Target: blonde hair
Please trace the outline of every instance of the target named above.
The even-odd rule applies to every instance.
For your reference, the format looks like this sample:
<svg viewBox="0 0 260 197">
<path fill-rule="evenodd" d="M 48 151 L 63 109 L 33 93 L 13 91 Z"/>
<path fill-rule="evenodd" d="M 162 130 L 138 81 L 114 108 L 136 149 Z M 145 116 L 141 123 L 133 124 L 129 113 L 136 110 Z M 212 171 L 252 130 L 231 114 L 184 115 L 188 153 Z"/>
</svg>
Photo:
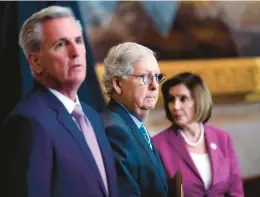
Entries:
<svg viewBox="0 0 260 197">
<path fill-rule="evenodd" d="M 170 112 L 168 104 L 169 104 L 169 90 L 170 88 L 175 86 L 181 84 L 185 85 L 189 90 L 195 102 L 195 119 L 194 121 L 205 123 L 208 121 L 211 116 L 212 110 L 212 98 L 209 90 L 206 84 L 199 75 L 194 74 L 189 72 L 184 72 L 172 77 L 163 83 L 162 87 L 162 91 L 164 100 L 164 106 L 167 118 L 169 120 L 173 123 L 173 119 Z"/>
</svg>

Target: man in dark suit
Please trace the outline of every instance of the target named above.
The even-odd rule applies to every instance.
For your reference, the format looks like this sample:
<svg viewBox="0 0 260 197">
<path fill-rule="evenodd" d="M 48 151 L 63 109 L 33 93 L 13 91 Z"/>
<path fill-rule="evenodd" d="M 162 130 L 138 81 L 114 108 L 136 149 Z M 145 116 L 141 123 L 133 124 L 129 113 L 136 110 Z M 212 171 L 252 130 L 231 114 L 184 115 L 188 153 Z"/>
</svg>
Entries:
<svg viewBox="0 0 260 197">
<path fill-rule="evenodd" d="M 153 51 L 141 45 L 134 43 L 128 42 L 112 47 L 109 51 L 107 56 L 104 61 L 105 71 L 103 78 L 103 82 L 107 92 L 111 99 L 110 100 L 107 107 L 102 114 L 105 126 L 106 132 L 114 153 L 118 177 L 119 197 L 166 197 L 168 189 L 165 172 L 157 152 L 145 127 L 143 122 L 148 115 L 151 109 L 155 107 L 158 97 L 159 89 L 158 91 L 159 84 L 164 80 L 164 75 L 160 73 L 159 67 Z"/>
<path fill-rule="evenodd" d="M 35 86 L 28 97 L 16 106 L 5 122 L 0 132 L 0 153 L 1 157 L 0 168 L 1 192 L 0 196 L 13 197 L 117 197 L 116 175 L 112 150 L 105 135 L 103 124 L 99 115 L 89 106 L 79 101 L 77 92 L 86 75 L 86 53 L 82 33 L 82 28 L 69 8 L 53 6 L 37 12 L 25 21 L 20 33 L 19 42 L 29 62 L 32 73 L 35 79 Z"/>
</svg>

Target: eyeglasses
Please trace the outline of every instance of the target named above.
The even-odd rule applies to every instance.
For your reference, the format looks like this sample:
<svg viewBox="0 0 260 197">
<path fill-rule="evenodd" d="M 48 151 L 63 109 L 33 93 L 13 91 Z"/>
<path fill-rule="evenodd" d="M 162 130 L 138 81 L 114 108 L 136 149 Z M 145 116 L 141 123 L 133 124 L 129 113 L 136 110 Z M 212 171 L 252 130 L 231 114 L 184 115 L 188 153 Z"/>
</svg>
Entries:
<svg viewBox="0 0 260 197">
<path fill-rule="evenodd" d="M 155 78 L 155 79 L 158 84 L 162 83 L 165 79 L 165 74 L 162 73 L 158 74 L 152 74 L 148 73 L 150 74 L 135 75 L 129 75 L 132 76 L 138 77 L 143 79 L 143 83 L 146 85 L 150 85 L 153 81 L 153 78 Z"/>
</svg>

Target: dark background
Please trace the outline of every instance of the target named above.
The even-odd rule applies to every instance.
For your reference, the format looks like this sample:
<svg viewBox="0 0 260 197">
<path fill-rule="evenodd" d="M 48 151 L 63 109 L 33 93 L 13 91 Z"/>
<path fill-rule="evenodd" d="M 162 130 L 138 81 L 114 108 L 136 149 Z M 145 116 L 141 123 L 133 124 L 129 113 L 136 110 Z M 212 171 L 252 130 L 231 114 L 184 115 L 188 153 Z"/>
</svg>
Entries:
<svg viewBox="0 0 260 197">
<path fill-rule="evenodd" d="M 33 83 L 33 80 L 28 63 L 18 43 L 18 38 L 21 27 L 24 21 L 35 12 L 51 5 L 57 5 L 68 6 L 72 8 L 77 18 L 81 20 L 81 17 L 77 6 L 77 2 L 69 1 L 42 1 L 38 2 L 28 1 L 18 1 L 14 2 L 2 1 L 0 3 L 0 62 L 1 68 L 0 77 L 1 81 L 0 86 L 1 91 L 0 110 L 0 124 L 1 126 L 9 113 L 18 102 L 25 97 L 32 87 Z M 79 95 L 80 99 L 88 103 L 99 112 L 104 107 L 105 101 L 101 92 L 94 68 L 95 64 L 95 61 L 86 36 L 85 37 L 85 41 L 87 53 L 87 61 L 88 65 L 86 82 L 84 82 L 79 91 Z"/>
</svg>

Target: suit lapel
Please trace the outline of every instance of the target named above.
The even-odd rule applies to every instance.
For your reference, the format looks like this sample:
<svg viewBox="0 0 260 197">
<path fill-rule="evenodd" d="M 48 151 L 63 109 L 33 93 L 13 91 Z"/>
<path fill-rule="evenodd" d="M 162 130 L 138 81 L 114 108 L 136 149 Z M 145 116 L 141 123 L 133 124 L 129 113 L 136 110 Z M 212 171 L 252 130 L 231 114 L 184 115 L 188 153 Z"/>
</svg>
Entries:
<svg viewBox="0 0 260 197">
<path fill-rule="evenodd" d="M 214 185 L 217 181 L 218 174 L 219 172 L 218 168 L 220 165 L 224 157 L 219 147 L 218 146 L 218 142 L 217 137 L 215 131 L 212 131 L 212 128 L 206 125 L 204 125 L 205 134 L 205 138 L 209 156 L 211 165 L 212 177 L 212 183 L 210 184 Z M 178 131 L 175 131 L 169 130 L 168 136 L 168 141 L 180 156 L 185 162 L 201 180 L 202 182 L 199 172 L 190 155 L 185 145 L 185 143 Z"/>
<path fill-rule="evenodd" d="M 152 139 L 151 141 L 153 149 L 153 152 L 155 155 L 156 162 L 155 160 L 156 165 L 155 168 L 156 168 L 158 173 L 161 178 L 161 180 L 165 188 L 166 189 L 167 189 L 167 185 L 166 178 L 165 176 L 163 178 L 163 174 L 164 176 L 165 174 L 165 169 L 164 171 L 163 165 L 162 163 L 158 152 L 153 144 Z M 157 168 L 160 167 L 162 168 Z M 156 167 L 157 166 L 159 167 Z"/>
<path fill-rule="evenodd" d="M 111 99 L 108 105 L 108 108 L 113 111 L 119 114 L 125 120 L 127 124 L 131 129 L 132 133 L 136 140 L 140 145 L 143 149 L 147 156 L 149 158 L 157 173 L 160 178 L 161 181 L 165 188 L 167 187 L 165 182 L 162 180 L 164 180 L 161 176 L 162 170 L 157 168 L 159 167 L 157 166 L 162 166 L 161 163 L 157 163 L 159 162 L 158 159 L 159 159 L 153 150 L 151 150 L 151 149 L 144 137 L 141 133 L 139 129 L 130 116 L 124 107 L 123 107 L 118 103 L 115 100 Z M 153 149 L 155 148 L 152 143 Z"/>
<path fill-rule="evenodd" d="M 212 185 L 214 185 L 217 181 L 218 174 L 219 172 L 218 168 L 220 165 L 224 157 L 218 145 L 218 141 L 217 138 L 215 131 L 213 131 L 211 127 L 209 127 L 206 125 L 204 125 L 204 126 L 206 141 L 207 146 L 210 159 L 211 164 L 212 178 Z"/>
<path fill-rule="evenodd" d="M 109 188 L 108 189 L 110 188 L 109 175 L 110 173 L 109 168 L 111 166 L 108 166 L 109 162 L 107 155 L 110 155 L 110 153 L 106 153 L 107 150 L 104 148 L 105 144 L 98 133 L 102 130 L 101 125 L 98 125 L 94 123 L 96 122 L 95 118 L 87 109 L 85 105 L 82 105 L 83 109 L 85 114 L 89 120 L 95 133 L 102 156 L 102 157 L 104 164 L 105 170 L 107 175 L 107 179 Z M 103 191 L 105 195 L 107 195 L 105 191 L 105 187 L 102 179 L 100 175 L 99 177 L 99 181 Z"/>
<path fill-rule="evenodd" d="M 88 146 L 82 133 L 78 128 L 72 118 L 68 113 L 60 111 L 57 118 L 60 123 L 72 137 L 78 145 L 83 154 L 88 161 L 88 162 L 95 170 L 95 162 L 93 158 L 88 155 L 90 155 L 92 154 Z"/>
<path fill-rule="evenodd" d="M 157 173 L 161 179 L 163 183 L 164 187 L 166 187 L 165 184 L 167 183 L 163 182 L 163 178 L 161 176 L 161 169 L 159 169 L 159 166 L 162 166 L 158 159 L 159 159 L 156 154 L 156 150 L 154 149 L 155 147 L 153 146 L 153 150 L 151 150 L 151 149 L 144 137 L 141 133 L 139 129 L 137 127 L 133 121 L 133 123 L 128 125 L 132 128 L 132 132 L 137 141 L 143 149 L 147 156 L 150 160 L 155 169 L 156 169 Z"/>
<path fill-rule="evenodd" d="M 184 140 L 178 131 L 174 130 L 174 131 L 170 129 L 168 135 L 170 136 L 166 139 L 168 139 L 168 143 L 172 144 L 171 145 L 182 159 L 189 167 L 194 173 L 194 174 L 202 180 L 201 178 L 198 170 L 189 153 L 186 146 L 185 147 L 185 142 Z"/>
<path fill-rule="evenodd" d="M 100 186 L 103 192 L 106 193 L 105 190 L 103 182 L 101 177 L 94 159 L 90 150 L 81 131 L 78 128 L 75 123 L 72 119 L 71 115 L 68 114 L 68 113 L 60 111 L 58 115 L 58 119 L 61 124 L 65 127 L 67 132 L 69 132 L 72 137 L 78 145 L 82 152 L 88 164 L 96 174 L 96 179 L 97 177 Z"/>
<path fill-rule="evenodd" d="M 62 103 L 47 89 L 40 84 L 36 83 L 35 82 L 35 86 L 32 92 L 37 91 L 38 91 L 40 96 L 52 110 L 56 111 L 57 115 L 57 120 L 65 129 L 72 137 L 73 140 L 75 141 L 83 155 L 86 161 L 86 165 L 89 165 L 92 170 L 98 175 L 97 178 L 100 184 L 100 186 L 103 190 L 105 193 L 105 189 L 100 175 L 94 159 L 90 150 L 81 131 L 79 129 L 73 120 L 71 115 L 68 112 Z"/>
</svg>

